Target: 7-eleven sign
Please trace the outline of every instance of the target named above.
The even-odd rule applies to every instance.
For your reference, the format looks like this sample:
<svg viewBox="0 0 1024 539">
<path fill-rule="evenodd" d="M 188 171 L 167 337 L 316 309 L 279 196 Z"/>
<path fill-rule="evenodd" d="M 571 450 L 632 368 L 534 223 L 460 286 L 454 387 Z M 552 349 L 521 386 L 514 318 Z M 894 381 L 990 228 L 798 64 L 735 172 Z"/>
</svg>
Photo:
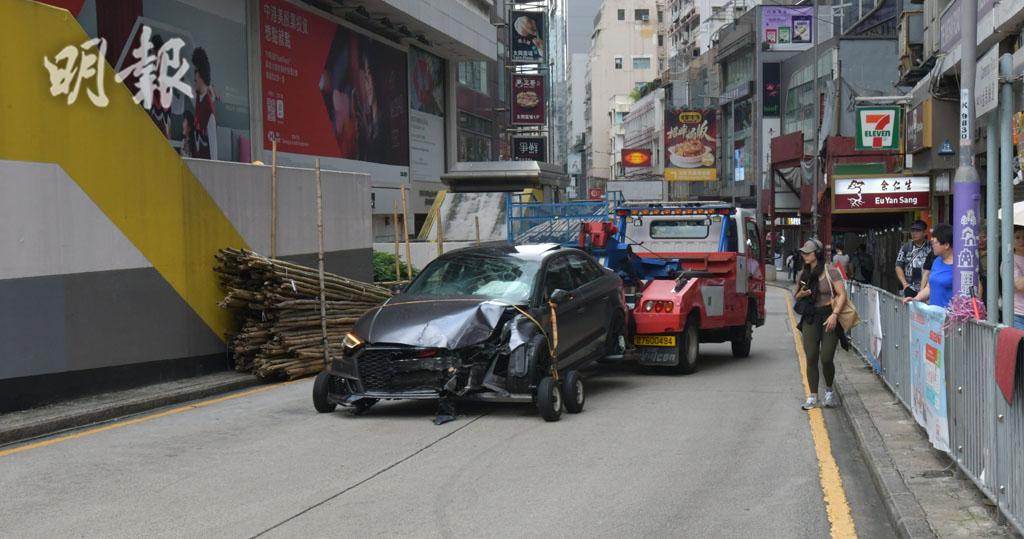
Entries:
<svg viewBox="0 0 1024 539">
<path fill-rule="evenodd" d="M 857 107 L 857 131 L 856 150 L 896 150 L 900 149 L 901 115 L 901 107 Z"/>
</svg>

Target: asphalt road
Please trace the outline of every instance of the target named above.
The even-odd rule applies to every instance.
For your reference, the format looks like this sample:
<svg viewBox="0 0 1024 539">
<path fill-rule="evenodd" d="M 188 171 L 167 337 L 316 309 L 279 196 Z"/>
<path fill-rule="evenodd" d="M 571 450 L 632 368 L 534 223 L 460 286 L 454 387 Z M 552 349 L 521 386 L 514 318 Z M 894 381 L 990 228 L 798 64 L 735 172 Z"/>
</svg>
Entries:
<svg viewBox="0 0 1024 539">
<path fill-rule="evenodd" d="M 311 380 L 268 388 L 193 409 L 140 417 L 133 423 L 97 432 L 84 429 L 75 437 L 0 457 L 0 537 L 184 537 L 538 537 L 827 537 L 831 534 L 808 415 L 798 407 L 805 395 L 782 293 L 770 290 L 768 325 L 757 329 L 751 358 L 733 360 L 727 345 L 704 345 L 701 371 L 691 376 L 642 375 L 627 367 L 603 369 L 588 379 L 588 399 L 584 413 L 546 424 L 531 406 L 466 404 L 458 421 L 441 426 L 432 425 L 434 406 L 415 402 L 382 403 L 360 418 L 342 410 L 326 415 L 315 414 L 310 400 Z M 864 538 L 894 536 L 841 411 L 825 410 L 828 433 L 858 534 Z"/>
</svg>

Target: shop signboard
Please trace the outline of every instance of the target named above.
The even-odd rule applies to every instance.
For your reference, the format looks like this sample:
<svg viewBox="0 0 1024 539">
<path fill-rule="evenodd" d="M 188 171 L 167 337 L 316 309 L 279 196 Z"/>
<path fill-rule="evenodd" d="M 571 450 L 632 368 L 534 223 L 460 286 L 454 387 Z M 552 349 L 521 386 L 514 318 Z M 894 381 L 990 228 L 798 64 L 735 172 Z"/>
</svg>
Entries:
<svg viewBox="0 0 1024 539">
<path fill-rule="evenodd" d="M 540 75 L 531 75 L 517 74 L 512 76 L 512 125 L 545 125 L 544 77 Z"/>
<path fill-rule="evenodd" d="M 761 39 L 771 50 L 782 51 L 796 51 L 808 49 L 813 44 L 814 21 L 814 7 L 774 6 L 763 6 L 761 13 Z"/>
<path fill-rule="evenodd" d="M 762 114 L 765 117 L 779 117 L 781 109 L 781 64 L 777 63 L 764 63 L 762 67 L 762 93 L 763 97 Z"/>
<path fill-rule="evenodd" d="M 667 156 L 664 176 L 667 181 L 715 181 L 717 176 L 716 110 L 706 110 L 666 109 L 665 128 L 665 155 Z"/>
<path fill-rule="evenodd" d="M 591 200 L 603 200 L 605 197 L 605 192 L 603 188 L 597 187 L 588 188 L 588 198 Z"/>
<path fill-rule="evenodd" d="M 929 194 L 930 181 L 928 176 L 896 176 L 850 177 L 845 176 L 833 178 L 833 213 L 863 213 L 926 210 L 930 207 Z"/>
<path fill-rule="evenodd" d="M 990 48 L 978 61 L 976 65 L 975 90 L 975 108 L 976 116 L 980 117 L 996 109 L 998 104 L 999 62 L 998 45 Z"/>
<path fill-rule="evenodd" d="M 522 160 L 542 162 L 546 162 L 546 138 L 542 136 L 528 137 L 513 137 L 512 159 L 517 161 Z"/>
<path fill-rule="evenodd" d="M 545 47 L 544 38 L 545 16 L 544 12 L 538 11 L 511 11 L 510 39 L 511 59 L 513 63 L 529 63 L 536 64 L 545 62 Z"/>
<path fill-rule="evenodd" d="M 900 148 L 900 127 L 901 108 L 896 106 L 857 107 L 856 140 L 856 150 L 896 150 Z"/>
<path fill-rule="evenodd" d="M 261 64 L 263 68 L 262 93 L 264 133 L 264 147 L 269 150 L 274 139 L 278 140 L 278 150 L 295 154 L 329 157 L 406 168 L 409 164 L 409 74 L 406 52 L 305 10 L 285 0 L 259 0 Z"/>
<path fill-rule="evenodd" d="M 439 182 L 444 170 L 445 150 L 445 128 L 444 121 L 446 108 L 445 81 L 445 61 L 441 58 L 413 47 L 409 51 L 409 84 L 410 106 L 409 134 L 410 138 L 410 179 L 415 182 Z"/>
<path fill-rule="evenodd" d="M 931 128 L 932 114 L 932 98 L 928 96 L 925 100 L 911 109 L 908 115 L 907 138 L 907 153 L 915 153 L 925 149 L 931 148 L 933 144 Z"/>
<path fill-rule="evenodd" d="M 628 168 L 637 168 L 650 167 L 652 159 L 652 151 L 649 149 L 624 149 L 621 153 L 622 166 Z"/>
</svg>

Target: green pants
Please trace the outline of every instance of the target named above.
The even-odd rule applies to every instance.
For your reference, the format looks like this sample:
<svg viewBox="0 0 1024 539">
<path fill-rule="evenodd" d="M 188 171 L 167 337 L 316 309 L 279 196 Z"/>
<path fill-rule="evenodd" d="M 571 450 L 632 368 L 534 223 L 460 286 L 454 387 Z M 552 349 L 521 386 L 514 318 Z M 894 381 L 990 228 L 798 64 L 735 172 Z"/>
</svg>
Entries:
<svg viewBox="0 0 1024 539">
<path fill-rule="evenodd" d="M 819 386 L 819 362 L 820 362 L 827 387 L 833 387 L 835 373 L 834 358 L 839 339 L 838 326 L 833 331 L 829 332 L 824 329 L 824 322 L 831 314 L 831 307 L 817 309 L 814 314 L 805 316 L 801 326 L 802 340 L 807 362 L 806 375 L 811 394 L 817 394 Z"/>
</svg>

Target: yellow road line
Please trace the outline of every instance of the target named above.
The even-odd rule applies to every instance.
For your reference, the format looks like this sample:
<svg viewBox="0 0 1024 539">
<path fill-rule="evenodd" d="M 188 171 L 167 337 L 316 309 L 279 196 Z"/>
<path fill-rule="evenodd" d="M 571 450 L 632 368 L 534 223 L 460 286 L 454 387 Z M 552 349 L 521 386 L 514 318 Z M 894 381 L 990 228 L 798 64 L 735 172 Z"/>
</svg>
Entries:
<svg viewBox="0 0 1024 539">
<path fill-rule="evenodd" d="M 824 496 L 827 514 L 831 527 L 831 537 L 836 538 L 855 538 L 857 535 L 837 463 L 833 457 L 830 440 L 821 408 L 814 408 L 807 413 L 819 467 L 819 477 Z M 807 358 L 799 337 L 791 298 L 787 292 L 785 297 L 795 345 L 797 352 L 805 393 L 809 394 L 810 390 L 806 376 Z"/>
<path fill-rule="evenodd" d="M 248 390 L 208 400 L 193 403 L 150 415 L 108 424 L 62 436 L 48 439 L 0 451 L 0 457 L 11 455 L 30 450 L 44 447 L 128 426 L 134 425 L 196 409 L 206 407 L 239 398 L 267 391 L 302 380 L 296 380 L 289 382 L 281 383 Z"/>
</svg>

